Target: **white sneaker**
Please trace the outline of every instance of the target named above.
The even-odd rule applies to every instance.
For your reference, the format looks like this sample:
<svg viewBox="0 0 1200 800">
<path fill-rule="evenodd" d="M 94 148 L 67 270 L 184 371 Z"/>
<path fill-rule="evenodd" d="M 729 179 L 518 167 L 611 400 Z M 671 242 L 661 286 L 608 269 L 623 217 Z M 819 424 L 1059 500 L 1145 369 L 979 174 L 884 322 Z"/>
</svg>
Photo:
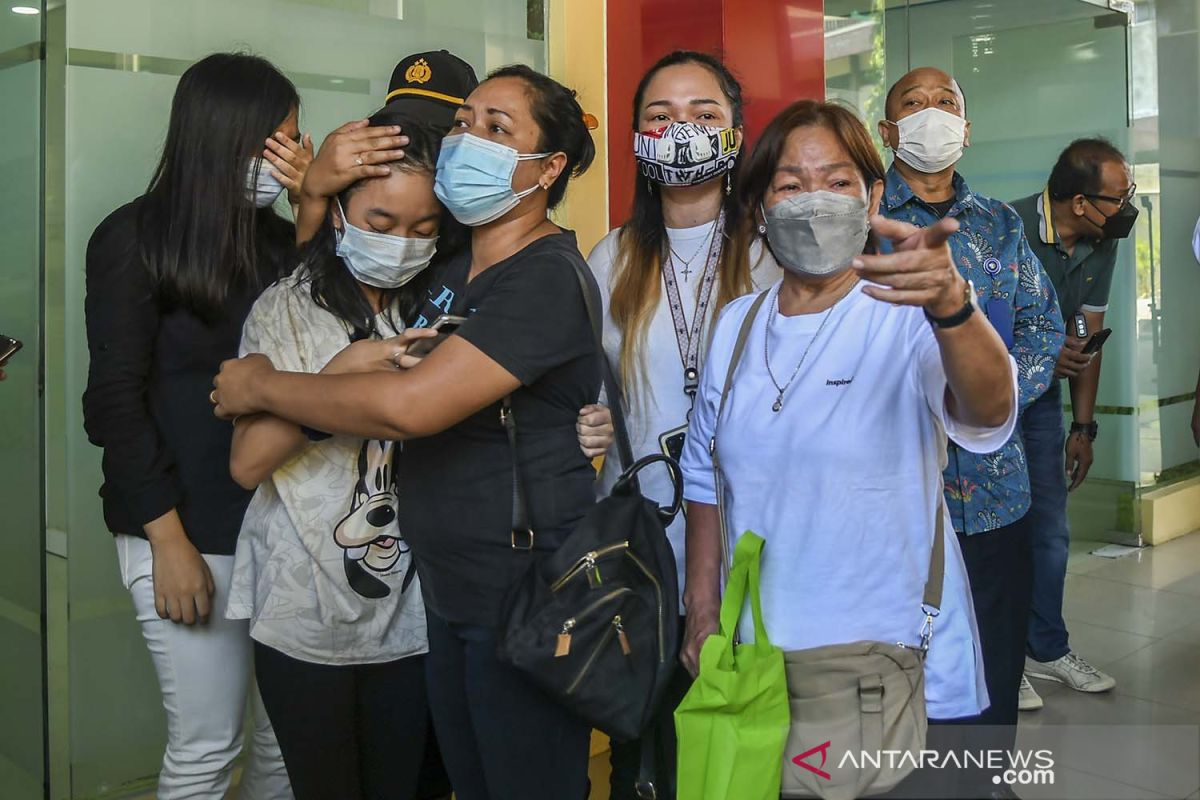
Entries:
<svg viewBox="0 0 1200 800">
<path fill-rule="evenodd" d="M 1063 657 L 1051 662 L 1039 662 L 1027 657 L 1026 661 L 1025 672 L 1029 677 L 1061 683 L 1076 691 L 1091 693 L 1107 692 L 1116 686 L 1115 679 L 1097 669 L 1073 652 L 1069 653 Z"/>
<path fill-rule="evenodd" d="M 1032 685 L 1027 677 L 1023 674 L 1021 680 L 1019 690 L 1019 700 L 1018 707 L 1020 711 L 1032 711 L 1041 709 L 1044 705 L 1044 701 Z"/>
</svg>

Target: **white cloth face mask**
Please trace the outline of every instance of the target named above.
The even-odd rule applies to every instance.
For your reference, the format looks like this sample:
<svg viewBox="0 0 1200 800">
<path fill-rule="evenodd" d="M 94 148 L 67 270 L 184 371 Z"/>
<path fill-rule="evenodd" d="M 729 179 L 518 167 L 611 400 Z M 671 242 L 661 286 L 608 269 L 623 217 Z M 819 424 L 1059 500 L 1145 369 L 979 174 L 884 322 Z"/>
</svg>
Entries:
<svg viewBox="0 0 1200 800">
<path fill-rule="evenodd" d="M 894 148 L 897 157 L 914 169 L 924 173 L 938 173 L 954 165 L 961 157 L 965 148 L 966 130 L 966 119 L 937 108 L 927 108 L 893 123 L 898 129 L 898 142 Z"/>
</svg>

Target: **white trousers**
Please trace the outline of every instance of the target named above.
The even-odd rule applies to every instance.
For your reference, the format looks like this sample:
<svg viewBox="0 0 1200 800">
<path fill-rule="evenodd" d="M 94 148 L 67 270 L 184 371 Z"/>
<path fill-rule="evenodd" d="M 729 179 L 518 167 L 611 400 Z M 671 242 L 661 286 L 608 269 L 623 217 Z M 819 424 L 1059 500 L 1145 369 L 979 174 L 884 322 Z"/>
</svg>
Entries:
<svg viewBox="0 0 1200 800">
<path fill-rule="evenodd" d="M 247 620 L 227 620 L 224 614 L 235 557 L 204 555 L 216 587 L 207 624 L 190 626 L 159 618 L 155 610 L 151 546 L 139 537 L 118 534 L 116 541 L 122 580 L 132 596 L 137 618 L 157 672 L 167 719 L 167 745 L 159 778 L 157 797 L 161 800 L 223 800 L 230 786 L 234 762 L 242 748 L 246 701 L 253 702 L 253 730 L 246 733 L 250 751 L 240 784 L 241 800 L 289 800 L 293 797 L 278 744 L 253 679 L 253 651 Z"/>
</svg>

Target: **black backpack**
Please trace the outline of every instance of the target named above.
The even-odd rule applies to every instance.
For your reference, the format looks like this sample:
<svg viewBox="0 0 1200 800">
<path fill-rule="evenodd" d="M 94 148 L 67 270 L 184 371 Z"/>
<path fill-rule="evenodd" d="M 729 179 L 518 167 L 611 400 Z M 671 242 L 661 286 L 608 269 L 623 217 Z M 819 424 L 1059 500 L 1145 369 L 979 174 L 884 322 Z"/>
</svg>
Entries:
<svg viewBox="0 0 1200 800">
<path fill-rule="evenodd" d="M 635 740 L 652 721 L 668 681 L 675 670 L 679 644 L 678 581 L 674 555 L 665 531 L 682 506 L 682 476 L 677 462 L 663 455 L 650 455 L 634 463 L 618 386 L 602 347 L 599 290 L 591 271 L 579 255 L 573 261 L 592 325 L 613 420 L 620 459 L 625 470 L 608 497 L 597 502 L 555 552 L 535 562 L 507 597 L 500 657 L 589 724 L 618 740 Z M 509 435 L 514 469 L 513 545 L 533 535 L 516 453 L 517 430 L 508 399 L 502 405 L 502 418 Z M 669 470 L 676 489 L 671 507 L 664 509 L 641 495 L 636 476 L 642 469 L 660 462 Z"/>
</svg>

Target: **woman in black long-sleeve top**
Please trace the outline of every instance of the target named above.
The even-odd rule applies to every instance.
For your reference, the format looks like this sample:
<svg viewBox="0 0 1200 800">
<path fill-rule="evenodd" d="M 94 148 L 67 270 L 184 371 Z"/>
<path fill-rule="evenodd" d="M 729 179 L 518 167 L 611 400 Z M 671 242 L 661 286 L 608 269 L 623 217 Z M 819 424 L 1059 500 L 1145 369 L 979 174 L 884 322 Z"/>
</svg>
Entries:
<svg viewBox="0 0 1200 800">
<path fill-rule="evenodd" d="M 225 620 L 223 613 L 238 532 L 251 494 L 233 483 L 229 470 L 232 425 L 213 418 L 209 399 L 211 376 L 222 360 L 236 355 L 243 322 L 258 294 L 293 265 L 294 228 L 271 208 L 285 187 L 295 195 L 310 157 L 311 143 L 301 144 L 297 123 L 299 99 L 293 84 L 266 60 L 248 55 L 213 54 L 185 71 L 176 91 L 162 157 L 146 194 L 112 213 L 94 232 L 87 249 L 86 323 L 91 360 L 83 411 L 90 441 L 103 448 L 103 502 L 106 525 L 115 534 L 122 578 L 132 597 L 159 679 L 168 720 L 168 742 L 159 782 L 159 797 L 223 798 L 229 785 L 233 762 L 241 747 L 242 718 L 251 682 L 251 643 L 244 620 Z M 243 798 L 291 797 L 280 754 L 265 714 L 258 713 L 253 739 L 253 758 L 241 785 Z"/>
</svg>

